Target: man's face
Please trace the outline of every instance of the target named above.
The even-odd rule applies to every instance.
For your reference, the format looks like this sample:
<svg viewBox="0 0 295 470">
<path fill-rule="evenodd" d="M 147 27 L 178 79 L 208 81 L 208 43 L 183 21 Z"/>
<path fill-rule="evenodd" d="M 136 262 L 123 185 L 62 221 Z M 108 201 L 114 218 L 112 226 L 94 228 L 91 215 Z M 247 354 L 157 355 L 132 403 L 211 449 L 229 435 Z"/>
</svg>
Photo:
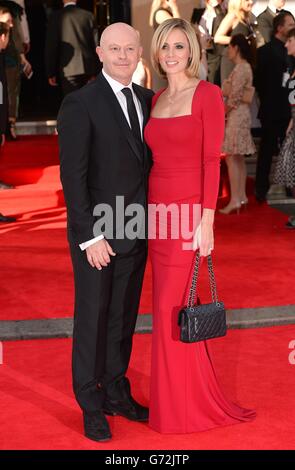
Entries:
<svg viewBox="0 0 295 470">
<path fill-rule="evenodd" d="M 103 65 L 104 71 L 114 79 L 127 86 L 131 81 L 134 72 L 138 64 L 142 51 L 139 41 L 139 37 L 135 30 L 129 30 L 128 28 L 120 27 L 114 27 L 107 32 L 101 42 L 101 46 L 97 47 L 97 53 Z"/>
<path fill-rule="evenodd" d="M 286 1 L 287 0 L 273 0 L 273 4 L 275 8 L 280 10 L 284 8 Z"/>
<path fill-rule="evenodd" d="M 279 31 L 281 35 L 285 40 L 287 39 L 287 35 L 290 30 L 295 27 L 295 23 L 293 17 L 290 15 L 286 15 L 285 18 L 284 25 L 279 28 Z"/>
</svg>

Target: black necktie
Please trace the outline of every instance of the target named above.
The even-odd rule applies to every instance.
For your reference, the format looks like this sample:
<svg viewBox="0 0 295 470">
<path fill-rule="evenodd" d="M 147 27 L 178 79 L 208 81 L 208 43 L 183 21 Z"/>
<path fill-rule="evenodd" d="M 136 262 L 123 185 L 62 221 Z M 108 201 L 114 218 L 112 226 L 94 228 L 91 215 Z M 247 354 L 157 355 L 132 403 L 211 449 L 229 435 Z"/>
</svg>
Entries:
<svg viewBox="0 0 295 470">
<path fill-rule="evenodd" d="M 142 144 L 142 140 L 140 126 L 138 116 L 131 91 L 130 88 L 124 88 L 120 91 L 125 95 L 127 102 L 127 107 L 131 128 L 134 136 L 137 142 L 140 146 L 141 149 Z"/>
</svg>

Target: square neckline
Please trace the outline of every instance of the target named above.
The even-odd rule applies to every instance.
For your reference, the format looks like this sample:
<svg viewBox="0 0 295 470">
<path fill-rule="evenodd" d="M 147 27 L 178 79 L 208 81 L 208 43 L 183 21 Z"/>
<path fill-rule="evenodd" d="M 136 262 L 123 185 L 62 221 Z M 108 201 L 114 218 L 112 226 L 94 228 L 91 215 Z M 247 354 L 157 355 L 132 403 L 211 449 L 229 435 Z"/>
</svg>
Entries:
<svg viewBox="0 0 295 470">
<path fill-rule="evenodd" d="M 200 79 L 199 83 L 197 85 L 193 94 L 191 105 L 191 113 L 189 114 L 175 116 L 165 117 L 159 117 L 151 116 L 150 114 L 150 119 L 156 119 L 161 120 L 170 119 L 174 119 L 186 117 L 192 117 L 193 115 L 193 103 L 198 90 L 201 84 L 201 82 L 204 82 L 204 80 Z M 160 96 L 167 88 L 164 88 L 160 93 L 158 97 L 157 96 L 157 101 Z"/>
</svg>

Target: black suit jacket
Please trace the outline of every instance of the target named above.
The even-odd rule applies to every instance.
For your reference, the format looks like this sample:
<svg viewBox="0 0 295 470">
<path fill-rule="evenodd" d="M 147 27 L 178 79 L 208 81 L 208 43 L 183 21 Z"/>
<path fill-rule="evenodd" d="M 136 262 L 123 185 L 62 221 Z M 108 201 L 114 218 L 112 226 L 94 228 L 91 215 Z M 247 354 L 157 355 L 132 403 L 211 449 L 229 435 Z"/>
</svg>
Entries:
<svg viewBox="0 0 295 470">
<path fill-rule="evenodd" d="M 68 6 L 60 10 L 53 12 L 48 21 L 45 54 L 46 73 L 48 77 L 58 76 L 63 77 L 82 75 L 87 75 L 92 76 L 97 74 L 99 69 L 99 61 L 95 50 L 98 42 L 97 31 L 93 14 L 75 6 Z"/>
<path fill-rule="evenodd" d="M 136 202 L 146 209 L 147 201 L 147 179 L 151 164 L 151 157 L 147 145 L 143 145 L 141 151 L 137 146 L 131 130 L 119 103 L 113 91 L 101 72 L 96 80 L 79 90 L 68 95 L 63 102 L 58 117 L 58 130 L 60 149 L 61 177 L 68 214 L 68 229 L 69 241 L 78 244 L 89 240 L 98 234 L 93 232 L 94 224 L 97 219 L 93 214 L 94 207 L 98 204 L 108 204 L 116 215 L 116 196 L 124 196 L 125 206 Z M 145 126 L 149 116 L 153 92 L 133 84 L 133 88 L 140 101 L 143 113 Z M 116 252 L 126 252 L 132 249 L 136 240 L 122 239 L 110 239 L 106 232 L 106 237 Z M 122 230 L 122 225 L 114 219 L 114 230 L 115 234 Z M 122 214 L 124 227 L 130 218 L 126 217 Z"/>
<path fill-rule="evenodd" d="M 290 105 L 288 99 L 289 92 L 288 88 L 282 86 L 283 76 L 287 69 L 288 65 L 288 56 L 283 42 L 272 36 L 271 41 L 257 50 L 257 63 L 254 83 L 260 99 L 260 107 L 258 117 L 265 122 L 269 121 L 273 122 L 290 118 Z"/>
<path fill-rule="evenodd" d="M 271 40 L 273 29 L 273 20 L 276 15 L 268 6 L 257 18 L 258 28 L 259 32 L 260 32 L 264 39 L 265 43 L 267 43 Z"/>
</svg>

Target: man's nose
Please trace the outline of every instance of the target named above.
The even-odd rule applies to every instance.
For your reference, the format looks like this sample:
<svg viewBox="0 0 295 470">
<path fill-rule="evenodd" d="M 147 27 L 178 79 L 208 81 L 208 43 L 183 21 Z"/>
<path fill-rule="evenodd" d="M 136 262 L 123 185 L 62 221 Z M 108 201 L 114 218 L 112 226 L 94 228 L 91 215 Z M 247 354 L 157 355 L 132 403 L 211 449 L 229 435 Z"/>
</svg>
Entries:
<svg viewBox="0 0 295 470">
<path fill-rule="evenodd" d="M 119 57 L 122 58 L 126 58 L 126 52 L 124 48 L 121 48 L 120 50 Z"/>
</svg>

